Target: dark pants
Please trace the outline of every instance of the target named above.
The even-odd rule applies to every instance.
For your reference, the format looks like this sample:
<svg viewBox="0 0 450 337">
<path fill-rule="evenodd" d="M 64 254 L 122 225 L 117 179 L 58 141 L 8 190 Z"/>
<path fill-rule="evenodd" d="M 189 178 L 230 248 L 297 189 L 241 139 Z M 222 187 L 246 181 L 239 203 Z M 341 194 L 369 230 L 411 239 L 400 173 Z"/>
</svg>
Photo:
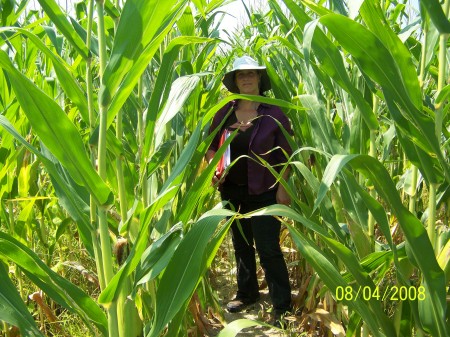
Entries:
<svg viewBox="0 0 450 337">
<path fill-rule="evenodd" d="M 247 300 L 253 300 L 259 298 L 259 290 L 256 273 L 255 245 L 258 253 L 268 286 L 270 295 L 275 311 L 284 312 L 290 310 L 291 300 L 291 292 L 287 268 L 280 248 L 279 237 L 281 224 L 277 219 L 271 216 L 256 216 L 251 218 L 239 220 L 245 239 L 235 221 L 231 226 L 232 232 L 232 238 L 237 266 L 237 283 L 238 287 L 237 298 Z M 222 199 L 230 202 L 235 210 L 242 214 L 276 203 L 276 191 L 271 191 L 258 195 L 248 195 L 247 186 L 240 186 L 224 184 L 221 189 L 221 195 Z"/>
</svg>

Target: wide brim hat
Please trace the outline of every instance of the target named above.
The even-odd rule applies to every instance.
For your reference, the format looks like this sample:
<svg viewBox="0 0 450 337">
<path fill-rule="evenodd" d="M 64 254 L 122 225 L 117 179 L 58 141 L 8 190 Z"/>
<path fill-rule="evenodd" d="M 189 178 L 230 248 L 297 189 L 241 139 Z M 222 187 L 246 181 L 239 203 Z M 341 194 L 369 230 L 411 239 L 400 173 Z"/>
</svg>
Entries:
<svg viewBox="0 0 450 337">
<path fill-rule="evenodd" d="M 225 74 L 222 80 L 222 82 L 229 91 L 233 93 L 239 93 L 239 90 L 235 82 L 235 75 L 236 71 L 241 70 L 258 70 L 261 75 L 260 84 L 260 92 L 264 92 L 271 89 L 270 79 L 267 73 L 266 67 L 258 65 L 257 61 L 252 58 L 248 56 L 243 56 L 235 60 L 233 64 L 233 69 Z"/>
</svg>

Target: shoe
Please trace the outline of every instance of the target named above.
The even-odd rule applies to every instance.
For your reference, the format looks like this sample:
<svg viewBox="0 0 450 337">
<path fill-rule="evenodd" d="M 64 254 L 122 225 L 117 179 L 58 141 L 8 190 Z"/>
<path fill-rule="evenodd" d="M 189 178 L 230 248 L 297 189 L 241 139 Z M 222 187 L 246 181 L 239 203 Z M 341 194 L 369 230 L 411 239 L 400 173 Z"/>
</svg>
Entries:
<svg viewBox="0 0 450 337">
<path fill-rule="evenodd" d="M 280 312 L 281 311 L 275 311 L 273 315 L 273 318 L 271 324 L 272 325 L 277 328 L 280 329 L 284 329 L 286 326 L 286 321 L 284 318 L 285 316 L 289 314 L 289 312 L 288 311 L 284 311 Z"/>
<path fill-rule="evenodd" d="M 231 313 L 235 313 L 243 311 L 246 308 L 251 305 L 255 303 L 260 299 L 258 298 L 251 300 L 249 300 L 237 298 L 235 298 L 235 299 L 229 302 L 226 307 L 227 307 L 227 310 Z"/>
</svg>

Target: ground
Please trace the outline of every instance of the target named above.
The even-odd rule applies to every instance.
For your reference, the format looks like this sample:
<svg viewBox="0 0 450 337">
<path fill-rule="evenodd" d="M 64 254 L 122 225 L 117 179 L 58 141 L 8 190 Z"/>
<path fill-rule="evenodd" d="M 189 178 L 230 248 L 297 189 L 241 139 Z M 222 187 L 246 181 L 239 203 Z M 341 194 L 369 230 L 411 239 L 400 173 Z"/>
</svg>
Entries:
<svg viewBox="0 0 450 337">
<path fill-rule="evenodd" d="M 225 242 L 216 259 L 216 263 L 210 275 L 211 284 L 216 292 L 221 308 L 225 308 L 228 302 L 235 296 L 236 286 L 234 259 L 229 257 L 233 255 L 230 242 Z M 271 322 L 271 303 L 267 286 L 264 280 L 264 274 L 261 267 L 258 272 L 258 277 L 260 285 L 260 300 L 255 304 L 249 307 L 244 311 L 240 313 L 230 313 L 225 309 L 223 311 L 222 323 L 226 325 L 234 321 L 241 319 L 246 319 L 269 323 Z M 286 317 L 287 329 L 284 331 L 268 326 L 257 326 L 244 329 L 235 335 L 239 337 L 270 337 L 301 336 L 309 336 L 306 334 L 302 334 L 300 324 L 301 310 L 295 315 Z M 299 292 L 294 288 L 292 294 L 294 299 Z M 220 331 L 220 327 L 216 330 Z"/>
</svg>

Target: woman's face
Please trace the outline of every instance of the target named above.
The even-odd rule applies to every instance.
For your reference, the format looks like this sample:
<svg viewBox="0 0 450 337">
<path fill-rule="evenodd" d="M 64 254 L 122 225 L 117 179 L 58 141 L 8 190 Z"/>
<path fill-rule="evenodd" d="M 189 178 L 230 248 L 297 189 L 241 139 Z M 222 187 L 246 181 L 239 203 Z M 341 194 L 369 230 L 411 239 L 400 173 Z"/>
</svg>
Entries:
<svg viewBox="0 0 450 337">
<path fill-rule="evenodd" d="M 257 70 L 237 70 L 235 76 L 236 84 L 241 94 L 246 94 L 259 95 L 259 89 L 260 75 Z"/>
</svg>

